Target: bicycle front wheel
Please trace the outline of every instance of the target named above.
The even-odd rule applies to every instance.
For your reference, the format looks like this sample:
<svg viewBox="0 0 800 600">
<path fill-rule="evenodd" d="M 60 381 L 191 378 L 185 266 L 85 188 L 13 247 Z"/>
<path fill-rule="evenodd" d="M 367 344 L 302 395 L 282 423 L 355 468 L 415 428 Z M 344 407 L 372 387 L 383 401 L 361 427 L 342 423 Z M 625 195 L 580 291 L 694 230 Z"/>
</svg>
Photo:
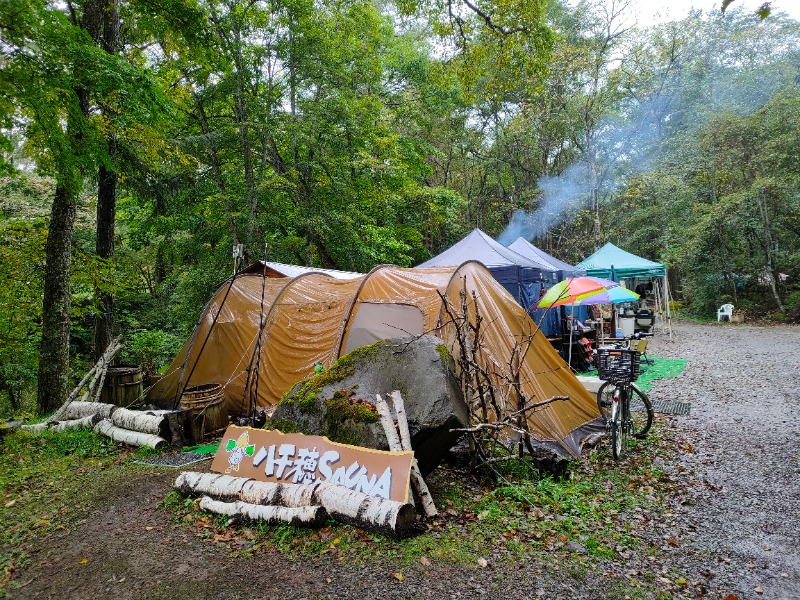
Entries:
<svg viewBox="0 0 800 600">
<path fill-rule="evenodd" d="M 607 381 L 602 384 L 597 393 L 597 403 L 600 414 L 606 423 L 610 421 L 611 408 L 613 400 L 613 395 L 615 387 L 610 381 Z"/>
<path fill-rule="evenodd" d="M 631 434 L 638 439 L 642 439 L 646 437 L 652 425 L 654 416 L 654 412 L 652 404 L 645 392 L 632 383 L 630 389 L 629 409 L 631 424 Z"/>
<path fill-rule="evenodd" d="M 615 460 L 619 460 L 622 455 L 624 444 L 624 423 L 622 406 L 618 403 L 613 403 L 610 409 L 610 420 L 608 424 L 610 431 L 612 447 L 612 453 Z"/>
</svg>

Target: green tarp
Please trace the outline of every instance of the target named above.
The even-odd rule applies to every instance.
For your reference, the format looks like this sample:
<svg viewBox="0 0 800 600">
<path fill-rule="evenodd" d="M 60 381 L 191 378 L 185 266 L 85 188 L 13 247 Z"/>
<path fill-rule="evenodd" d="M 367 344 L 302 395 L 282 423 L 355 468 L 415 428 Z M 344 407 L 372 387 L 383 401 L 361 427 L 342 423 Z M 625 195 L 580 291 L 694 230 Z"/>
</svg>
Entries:
<svg viewBox="0 0 800 600">
<path fill-rule="evenodd" d="M 618 280 L 622 278 L 645 277 L 664 277 L 667 272 L 664 265 L 635 255 L 624 250 L 609 242 L 593 254 L 576 265 L 576 268 L 585 270 L 587 275 Z"/>
</svg>

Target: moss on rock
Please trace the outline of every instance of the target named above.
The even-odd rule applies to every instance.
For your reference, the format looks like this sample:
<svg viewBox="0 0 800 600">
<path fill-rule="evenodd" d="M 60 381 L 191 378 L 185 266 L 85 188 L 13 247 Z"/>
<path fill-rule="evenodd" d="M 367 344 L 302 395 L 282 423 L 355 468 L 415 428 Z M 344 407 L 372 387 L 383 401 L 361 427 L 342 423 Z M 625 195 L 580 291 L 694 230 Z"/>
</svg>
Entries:
<svg viewBox="0 0 800 600">
<path fill-rule="evenodd" d="M 449 365 L 452 358 L 451 354 L 450 354 L 449 350 L 445 344 L 439 344 L 435 347 L 445 365 Z"/>
<path fill-rule="evenodd" d="M 264 427 L 266 429 L 275 429 L 284 433 L 294 433 L 298 432 L 297 425 L 294 421 L 283 419 L 276 419 L 274 418 L 267 421 Z"/>
</svg>

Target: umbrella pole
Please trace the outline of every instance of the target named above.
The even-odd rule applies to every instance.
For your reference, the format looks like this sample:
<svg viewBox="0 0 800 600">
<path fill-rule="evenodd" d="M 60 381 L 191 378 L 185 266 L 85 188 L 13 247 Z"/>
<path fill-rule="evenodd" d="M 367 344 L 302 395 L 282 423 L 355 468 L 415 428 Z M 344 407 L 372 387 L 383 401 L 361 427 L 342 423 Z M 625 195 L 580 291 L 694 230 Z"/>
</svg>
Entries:
<svg viewBox="0 0 800 600">
<path fill-rule="evenodd" d="M 604 323 L 603 310 L 601 305 L 600 310 L 600 341 L 601 345 L 604 345 Z"/>
<path fill-rule="evenodd" d="M 575 303 L 573 302 L 571 306 L 571 314 L 569 332 L 568 366 L 572 369 L 571 363 L 572 349 L 573 341 L 574 319 L 574 309 Z"/>
</svg>

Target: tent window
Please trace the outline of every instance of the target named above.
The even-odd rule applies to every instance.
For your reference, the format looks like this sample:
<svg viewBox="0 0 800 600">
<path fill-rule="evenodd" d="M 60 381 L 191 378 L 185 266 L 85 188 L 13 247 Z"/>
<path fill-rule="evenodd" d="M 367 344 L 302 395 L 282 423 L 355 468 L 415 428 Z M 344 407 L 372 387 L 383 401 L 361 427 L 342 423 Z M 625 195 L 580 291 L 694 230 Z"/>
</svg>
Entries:
<svg viewBox="0 0 800 600">
<path fill-rule="evenodd" d="M 411 305 L 368 303 L 360 303 L 354 319 L 351 323 L 344 354 L 348 353 L 356 348 L 374 343 L 383 339 L 408 336 L 409 335 L 421 335 L 423 331 L 423 313 L 416 307 Z"/>
</svg>

